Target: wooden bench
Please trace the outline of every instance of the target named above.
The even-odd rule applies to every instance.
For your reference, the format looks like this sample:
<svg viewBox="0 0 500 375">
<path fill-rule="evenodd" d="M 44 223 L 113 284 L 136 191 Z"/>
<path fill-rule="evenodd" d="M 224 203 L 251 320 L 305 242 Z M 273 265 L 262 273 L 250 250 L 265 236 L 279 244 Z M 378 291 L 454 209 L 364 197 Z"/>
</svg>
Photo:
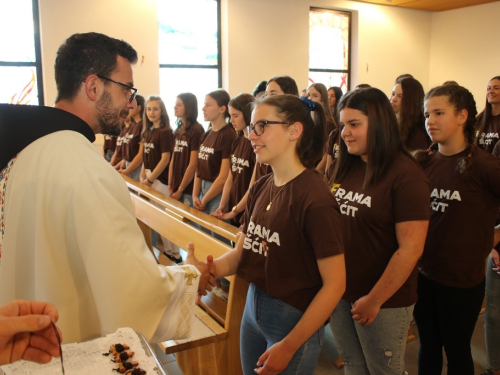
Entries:
<svg viewBox="0 0 500 375">
<path fill-rule="evenodd" d="M 158 344 L 167 354 L 176 353 L 177 363 L 185 375 L 209 374 L 213 375 L 242 374 L 239 350 L 239 336 L 241 319 L 245 305 L 248 283 L 236 276 L 226 278 L 231 282 L 227 302 L 213 293 L 203 297 L 202 301 L 195 311 L 195 321 L 192 337 L 187 340 L 168 341 Z M 241 233 L 238 229 L 232 226 L 172 199 L 145 185 L 138 183 L 127 176 L 123 176 L 128 187 L 135 210 L 136 217 L 148 244 L 154 255 L 150 234 L 152 229 L 182 248 L 192 241 L 195 245 L 195 256 L 200 260 L 204 260 L 209 253 L 217 258 L 233 248 L 193 226 L 192 222 L 198 224 L 236 243 Z"/>
</svg>

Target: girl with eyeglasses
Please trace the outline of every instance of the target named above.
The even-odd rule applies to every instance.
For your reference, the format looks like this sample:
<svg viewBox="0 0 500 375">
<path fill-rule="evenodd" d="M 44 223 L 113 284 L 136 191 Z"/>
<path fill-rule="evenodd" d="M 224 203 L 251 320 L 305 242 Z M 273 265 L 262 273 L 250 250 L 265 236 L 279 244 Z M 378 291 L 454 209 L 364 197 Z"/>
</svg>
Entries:
<svg viewBox="0 0 500 375">
<path fill-rule="evenodd" d="M 412 318 L 413 308 L 417 298 L 417 273 L 416 264 L 423 250 L 430 215 L 429 184 L 420 167 L 406 150 L 399 136 L 397 119 L 386 95 L 376 88 L 353 90 L 343 96 L 339 103 L 341 135 L 339 155 L 329 172 L 331 189 L 340 207 L 345 247 L 346 269 L 346 291 L 331 317 L 330 325 L 340 354 L 345 362 L 345 374 L 400 375 L 404 373 L 404 358 L 407 332 Z"/>
<path fill-rule="evenodd" d="M 328 318 L 344 291 L 345 281 L 343 249 L 340 231 L 340 215 L 335 201 L 320 174 L 314 171 L 314 161 L 323 153 L 325 138 L 325 115 L 322 107 L 307 99 L 303 100 L 291 95 L 279 95 L 258 99 L 253 110 L 248 135 L 255 153 L 257 161 L 271 165 L 273 173 L 259 180 L 251 187 L 244 216 L 243 234 L 233 250 L 213 261 L 209 255 L 208 262 L 214 277 L 222 277 L 236 273 L 250 283 L 245 309 L 242 319 L 240 347 L 243 373 L 247 375 L 258 373 L 312 374 L 320 354 L 324 331 Z M 311 115 L 311 110 L 317 112 L 314 121 Z"/>
<path fill-rule="evenodd" d="M 225 183 L 219 207 L 212 215 L 222 220 L 229 221 L 235 226 L 240 227 L 240 219 L 246 206 L 247 198 L 247 192 L 249 188 L 254 170 L 255 164 L 255 154 L 248 138 L 247 127 L 249 126 L 254 98 L 251 94 L 240 94 L 229 101 L 229 107 L 230 121 L 238 135 L 232 145 L 231 152 L 231 170 Z"/>
<path fill-rule="evenodd" d="M 203 109 L 204 119 L 210 122 L 209 130 L 202 136 L 201 143 L 198 155 L 198 161 L 193 190 L 193 207 L 208 214 L 217 210 L 220 204 L 223 188 L 230 170 L 230 164 L 231 146 L 237 135 L 233 127 L 229 126 L 227 121 L 229 117 L 228 106 L 230 99 L 229 94 L 224 90 L 220 89 L 212 92 L 206 95 Z M 201 229 L 211 234 L 225 243 L 229 242 L 221 236 L 202 227 Z"/>
<path fill-rule="evenodd" d="M 467 89 L 457 85 L 449 85 L 432 88 L 425 96 L 424 107 L 427 131 L 434 143 L 428 151 L 417 152 L 416 157 L 422 165 L 431 185 L 431 203 L 432 213 L 424 252 L 419 262 L 418 294 L 419 298 L 415 308 L 415 318 L 420 336 L 419 375 L 441 374 L 443 363 L 443 346 L 447 357 L 448 374 L 473 375 L 474 371 L 470 343 L 485 293 L 485 259 L 500 238 L 500 231 L 494 229 L 500 204 L 500 160 L 488 154 L 474 145 L 476 106 L 473 96 Z M 487 271 L 492 276 L 499 276 L 489 267 Z M 498 346 L 494 355 L 499 355 Z"/>
</svg>

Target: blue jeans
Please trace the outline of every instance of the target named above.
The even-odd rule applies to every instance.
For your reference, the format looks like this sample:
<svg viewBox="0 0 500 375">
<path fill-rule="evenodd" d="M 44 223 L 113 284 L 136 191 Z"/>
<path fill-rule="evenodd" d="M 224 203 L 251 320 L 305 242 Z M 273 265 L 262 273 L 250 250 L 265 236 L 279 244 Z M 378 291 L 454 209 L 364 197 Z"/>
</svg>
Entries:
<svg viewBox="0 0 500 375">
<path fill-rule="evenodd" d="M 342 298 L 331 316 L 330 326 L 340 354 L 344 360 L 345 366 L 344 371 L 345 375 L 402 375 L 404 371 L 404 358 L 406 346 L 408 328 L 412 318 L 413 306 L 397 308 L 382 308 L 373 323 L 368 326 L 356 323 L 352 318 L 352 304 Z"/>
<path fill-rule="evenodd" d="M 216 211 L 218 209 L 222 195 L 222 193 L 212 199 L 206 206 L 204 213 L 209 214 Z M 216 233 L 198 225 L 199 224 L 193 224 L 198 228 L 202 230 L 203 232 L 207 233 L 221 241 L 229 245 L 232 243 L 227 239 L 217 234 Z M 212 186 L 213 182 L 205 180 L 201 180 L 201 191 L 199 197 L 200 201 L 202 199 Z"/>
<path fill-rule="evenodd" d="M 142 166 L 142 164 L 140 164 L 136 169 L 129 173 L 129 177 L 130 177 L 135 180 L 135 181 L 140 182 L 140 174 Z M 126 161 L 126 167 L 128 168 L 131 163 L 131 162 Z"/>
<path fill-rule="evenodd" d="M 484 323 L 487 354 L 487 362 L 488 368 L 495 370 L 500 370 L 500 276 L 496 272 L 492 270 L 493 266 L 490 258 L 488 261 L 486 276 L 486 305 L 484 319 L 485 317 L 485 325 Z"/>
<path fill-rule="evenodd" d="M 105 156 L 105 160 L 109 162 L 110 162 L 112 157 L 114 153 L 114 151 L 112 150 L 106 150 Z"/>
<path fill-rule="evenodd" d="M 303 312 L 278 299 L 269 296 L 253 284 L 250 284 L 241 324 L 240 341 L 240 351 L 243 371 L 244 375 L 255 375 L 254 370 L 261 355 L 274 344 L 285 338 L 301 319 Z M 324 325 L 314 333 L 295 353 L 286 369 L 280 373 L 285 375 L 298 374 L 302 375 L 313 374 L 323 345 L 324 331 Z"/>
</svg>

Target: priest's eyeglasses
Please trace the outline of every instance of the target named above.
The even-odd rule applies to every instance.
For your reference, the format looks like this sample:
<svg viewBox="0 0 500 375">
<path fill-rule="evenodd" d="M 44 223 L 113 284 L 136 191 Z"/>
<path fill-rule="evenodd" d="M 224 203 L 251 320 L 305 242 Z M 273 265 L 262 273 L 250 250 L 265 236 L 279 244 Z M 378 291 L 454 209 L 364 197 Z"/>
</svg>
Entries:
<svg viewBox="0 0 500 375">
<path fill-rule="evenodd" d="M 130 104 L 135 98 L 137 94 L 138 90 L 138 89 L 135 88 L 131 86 L 114 80 L 100 75 L 97 75 L 97 77 L 103 80 L 109 81 L 119 85 L 129 90 L 129 92 L 130 96 L 128 101 L 129 101 Z"/>
<path fill-rule="evenodd" d="M 288 122 L 280 121 L 276 121 L 260 120 L 262 121 L 258 121 L 254 124 L 249 124 L 251 125 L 247 127 L 247 132 L 249 136 L 252 131 L 254 131 L 256 136 L 261 136 L 264 132 L 266 126 L 276 124 L 289 125 L 292 123 Z"/>
</svg>

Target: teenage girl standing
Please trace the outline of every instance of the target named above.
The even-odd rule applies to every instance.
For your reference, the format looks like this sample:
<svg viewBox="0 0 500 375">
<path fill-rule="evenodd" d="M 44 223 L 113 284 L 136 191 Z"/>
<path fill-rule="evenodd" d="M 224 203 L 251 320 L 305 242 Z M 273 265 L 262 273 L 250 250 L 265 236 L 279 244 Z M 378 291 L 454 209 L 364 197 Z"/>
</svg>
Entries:
<svg viewBox="0 0 500 375">
<path fill-rule="evenodd" d="M 240 350 L 244 374 L 312 374 L 321 350 L 325 323 L 343 293 L 345 285 L 345 273 L 338 207 L 322 177 L 314 169 L 314 161 L 322 154 L 326 137 L 324 133 L 325 119 L 323 109 L 307 99 L 307 106 L 297 97 L 290 95 L 280 95 L 259 99 L 252 114 L 252 123 L 248 130 L 249 138 L 255 151 L 257 161 L 271 165 L 273 173 L 257 181 L 250 189 L 244 220 L 243 234 L 233 250 L 212 262 L 211 272 L 218 278 L 236 273 L 250 283 L 241 326 Z M 318 112 L 314 122 L 309 108 Z"/>
<path fill-rule="evenodd" d="M 423 99 L 425 94 L 423 87 L 419 81 L 411 77 L 404 76 L 397 79 L 390 97 L 391 104 L 395 112 L 398 119 L 400 133 L 404 144 L 408 151 L 425 150 L 429 147 L 431 141 L 425 130 L 425 121 L 422 108 Z"/>
<path fill-rule="evenodd" d="M 193 206 L 192 189 L 193 191 L 193 182 L 196 170 L 198 158 L 198 152 L 201 138 L 205 131 L 202 126 L 197 120 L 198 116 L 198 104 L 196 96 L 191 93 L 181 93 L 177 97 L 174 109 L 175 115 L 178 119 L 177 124 L 177 128 L 174 133 L 175 141 L 175 146 L 169 169 L 169 184 L 170 196 L 174 199 L 179 200 L 189 206 Z"/>
<path fill-rule="evenodd" d="M 223 220 L 230 220 L 232 224 L 238 227 L 240 226 L 240 219 L 246 206 L 247 198 L 247 194 L 252 178 L 255 166 L 255 155 L 248 137 L 247 128 L 250 124 L 252 108 L 254 97 L 249 94 L 240 94 L 232 99 L 229 103 L 229 111 L 231 123 L 238 135 L 232 144 L 231 157 L 231 170 L 225 183 L 219 207 L 212 215 Z"/>
<path fill-rule="evenodd" d="M 143 156 L 143 144 L 141 141 L 141 135 L 143 127 L 142 120 L 144 112 L 145 100 L 143 96 L 137 95 L 134 100 L 136 101 L 136 108 L 129 110 L 129 115 L 133 120 L 132 124 L 128 128 L 122 141 L 122 155 L 124 160 L 122 162 L 123 166 L 120 170 L 120 173 L 128 175 L 136 181 L 140 181 L 140 173 L 142 168 Z"/>
<path fill-rule="evenodd" d="M 227 121 L 229 117 L 228 106 L 230 99 L 229 95 L 225 90 L 219 89 L 206 95 L 203 110 L 205 121 L 210 121 L 210 126 L 208 131 L 202 136 L 200 148 L 198 154 L 198 163 L 194 182 L 193 193 L 193 207 L 208 214 L 217 210 L 220 203 L 223 187 L 229 173 L 230 167 L 230 162 L 231 146 L 237 135 L 233 127 L 229 126 Z M 219 239 L 225 241 L 222 237 L 212 232 L 201 228 Z"/>
<path fill-rule="evenodd" d="M 330 325 L 339 351 L 345 362 L 345 375 L 401 375 L 404 371 L 404 356 L 406 345 L 406 337 L 417 296 L 417 273 L 416 264 L 423 250 L 430 212 L 429 205 L 429 184 L 420 167 L 404 148 L 399 135 L 397 119 L 386 95 L 376 88 L 353 90 L 343 96 L 339 104 L 342 141 L 340 145 L 339 157 L 333 165 L 332 190 L 340 206 L 345 247 L 346 267 L 346 292 L 333 313 Z"/>
<path fill-rule="evenodd" d="M 448 361 L 448 374 L 473 375 L 474 371 L 470 342 L 485 293 L 485 259 L 499 238 L 494 239 L 494 228 L 500 204 L 500 160 L 488 154 L 474 145 L 476 105 L 472 94 L 462 86 L 438 86 L 427 93 L 424 104 L 427 131 L 434 143 L 428 151 L 419 152 L 416 156 L 422 165 L 431 185 L 431 203 L 432 213 L 424 253 L 419 262 L 420 268 L 418 283 L 419 298 L 415 310 L 415 317 L 420 337 L 419 374 L 425 375 L 441 374 L 443 362 L 442 351 L 444 347 Z"/>
<path fill-rule="evenodd" d="M 146 108 L 142 135 L 143 147 L 143 157 L 144 163 L 141 172 L 141 182 L 146 185 L 154 188 L 164 194 L 168 194 L 168 167 L 173 149 L 173 134 L 170 126 L 169 119 L 164 103 L 160 97 L 156 96 L 150 96 L 146 103 Z"/>
<path fill-rule="evenodd" d="M 477 117 L 477 135 L 476 144 L 488 153 L 492 153 L 495 146 L 499 139 L 500 133 L 500 76 L 495 76 L 489 82 L 487 88 L 487 94 L 485 108 Z"/>
</svg>

